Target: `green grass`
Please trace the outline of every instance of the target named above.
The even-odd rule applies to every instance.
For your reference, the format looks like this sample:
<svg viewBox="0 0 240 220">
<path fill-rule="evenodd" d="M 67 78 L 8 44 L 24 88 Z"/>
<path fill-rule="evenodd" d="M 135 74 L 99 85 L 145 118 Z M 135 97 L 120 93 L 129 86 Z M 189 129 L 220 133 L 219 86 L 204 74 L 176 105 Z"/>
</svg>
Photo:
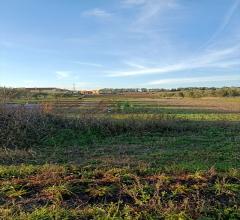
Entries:
<svg viewBox="0 0 240 220">
<path fill-rule="evenodd" d="M 149 114 L 145 114 L 147 113 L 139 114 L 112 114 L 111 117 L 115 119 L 121 119 L 136 118 L 146 120 L 149 118 L 151 119 L 153 117 L 158 117 L 161 119 L 176 119 L 185 120 L 204 121 L 240 121 L 240 114 L 238 113 L 232 114 L 234 113 L 221 113 L 223 114 L 217 113 L 189 113 L 185 112 L 183 113 L 169 113 Z"/>
<path fill-rule="evenodd" d="M 0 212 L 3 219 L 159 219 L 200 219 L 214 219 L 218 218 L 223 219 L 238 219 L 240 215 L 238 204 L 239 204 L 239 192 L 240 170 L 236 169 L 231 169 L 223 173 L 218 173 L 213 169 L 206 171 L 172 173 L 162 172 L 156 172 L 151 174 L 141 169 L 123 168 L 95 168 L 88 166 L 49 166 L 32 174 L 27 173 L 21 176 L 8 177 L 0 182 L 1 205 Z"/>
<path fill-rule="evenodd" d="M 64 115 L 59 113 L 58 119 L 50 118 L 46 122 L 43 116 L 37 128 L 40 132 L 44 124 L 43 136 L 33 131 L 34 126 L 29 130 L 20 129 L 21 137 L 32 141 L 25 141 L 17 138 L 20 147 L 9 147 L 1 148 L 0 155 L 0 219 L 17 219 L 21 220 L 30 219 L 196 219 L 240 219 L 240 123 L 239 113 L 232 112 L 230 108 L 227 110 L 215 109 L 204 106 L 195 108 L 183 106 L 164 106 L 139 100 L 126 104 L 126 98 L 116 97 L 104 98 L 114 110 L 110 114 L 105 111 L 93 113 L 91 119 L 80 121 L 84 110 L 80 107 L 74 108 L 64 108 Z M 95 96 L 82 101 L 95 103 L 101 99 Z M 142 102 L 142 107 L 136 105 L 136 101 Z M 236 100 L 221 99 L 231 103 Z M 28 147 L 21 143 L 29 143 Z M 121 102 L 126 106 L 121 108 Z"/>
</svg>

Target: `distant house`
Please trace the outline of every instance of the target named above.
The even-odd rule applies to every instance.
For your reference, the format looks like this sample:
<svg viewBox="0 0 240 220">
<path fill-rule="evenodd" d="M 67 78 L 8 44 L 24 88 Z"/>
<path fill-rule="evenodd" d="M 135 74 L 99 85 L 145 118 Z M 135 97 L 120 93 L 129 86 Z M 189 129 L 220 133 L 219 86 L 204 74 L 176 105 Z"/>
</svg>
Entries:
<svg viewBox="0 0 240 220">
<path fill-rule="evenodd" d="M 99 90 L 81 90 L 80 93 L 84 95 L 98 95 L 99 94 Z"/>
<path fill-rule="evenodd" d="M 29 91 L 27 92 L 36 93 L 54 93 L 52 94 L 59 93 L 64 93 L 69 92 L 69 90 L 56 88 L 47 87 L 45 88 L 25 88 L 25 90 Z"/>
<path fill-rule="evenodd" d="M 97 95 L 98 93 L 99 95 L 99 90 L 92 90 L 93 94 Z"/>
</svg>

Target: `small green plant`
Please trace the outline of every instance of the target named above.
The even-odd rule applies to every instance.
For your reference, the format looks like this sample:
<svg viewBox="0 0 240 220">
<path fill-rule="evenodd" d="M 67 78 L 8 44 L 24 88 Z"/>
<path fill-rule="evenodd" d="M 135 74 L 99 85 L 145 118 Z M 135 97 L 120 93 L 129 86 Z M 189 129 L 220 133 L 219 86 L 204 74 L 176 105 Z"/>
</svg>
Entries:
<svg viewBox="0 0 240 220">
<path fill-rule="evenodd" d="M 14 204 L 15 200 L 20 199 L 28 193 L 23 187 L 23 186 L 15 184 L 11 184 L 9 183 L 7 184 L 2 186 L 0 190 L 0 196 L 2 196 L 3 198 L 10 199 Z"/>
<path fill-rule="evenodd" d="M 70 190 L 68 185 L 64 184 L 62 185 L 54 185 L 47 188 L 43 190 L 43 194 L 49 199 L 54 202 L 54 203 L 59 204 L 63 201 L 63 197 L 65 196 L 69 196 L 73 193 Z"/>
</svg>

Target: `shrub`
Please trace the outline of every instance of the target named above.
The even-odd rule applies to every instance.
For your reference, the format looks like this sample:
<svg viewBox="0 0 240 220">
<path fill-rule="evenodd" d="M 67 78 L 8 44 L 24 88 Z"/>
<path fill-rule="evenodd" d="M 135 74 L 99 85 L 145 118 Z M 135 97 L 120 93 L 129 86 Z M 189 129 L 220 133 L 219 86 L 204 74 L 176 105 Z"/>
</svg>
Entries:
<svg viewBox="0 0 240 220">
<path fill-rule="evenodd" d="M 35 144 L 36 144 L 51 133 L 52 129 L 51 124 L 52 118 L 50 115 L 43 113 L 41 109 L 27 109 L 23 107 L 6 107 L 1 106 L 0 109 L 0 144 L 2 147 L 13 148 L 19 147 L 22 148 L 26 148 Z"/>
</svg>

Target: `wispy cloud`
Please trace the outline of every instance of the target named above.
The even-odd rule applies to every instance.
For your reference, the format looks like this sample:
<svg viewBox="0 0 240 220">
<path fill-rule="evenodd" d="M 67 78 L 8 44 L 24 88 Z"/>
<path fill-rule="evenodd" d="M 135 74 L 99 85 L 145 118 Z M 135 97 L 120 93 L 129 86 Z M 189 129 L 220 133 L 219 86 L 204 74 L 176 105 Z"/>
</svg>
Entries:
<svg viewBox="0 0 240 220">
<path fill-rule="evenodd" d="M 217 33 L 221 32 L 226 27 L 230 21 L 236 10 L 240 5 L 240 0 L 235 0 L 235 1 L 226 14 L 221 25 L 220 26 L 217 31 Z"/>
<path fill-rule="evenodd" d="M 235 1 L 228 10 L 223 18 L 222 23 L 220 25 L 210 38 L 204 45 L 204 47 L 206 47 L 212 42 L 223 32 L 230 22 L 237 9 L 240 5 L 240 0 L 235 0 Z"/>
<path fill-rule="evenodd" d="M 98 17 L 110 17 L 112 14 L 102 9 L 96 8 L 92 9 L 91 9 L 82 13 L 83 16 L 87 16 Z"/>
<path fill-rule="evenodd" d="M 162 85 L 169 84 L 182 83 L 180 84 L 187 83 L 198 83 L 215 82 L 220 82 L 225 81 L 223 82 L 234 81 L 239 81 L 240 79 L 240 75 L 231 75 L 227 74 L 223 76 L 212 76 L 198 77 L 180 78 L 171 78 L 158 80 L 152 81 L 147 83 L 147 85 Z"/>
<path fill-rule="evenodd" d="M 56 71 L 56 75 L 57 79 L 60 79 L 58 80 L 69 78 L 71 73 L 70 71 Z"/>
<path fill-rule="evenodd" d="M 240 67 L 240 62 L 239 55 L 240 45 L 237 45 L 232 47 L 211 51 L 207 51 L 201 55 L 192 59 L 191 59 L 177 63 L 174 63 L 169 65 L 157 67 L 137 68 L 133 70 L 121 71 L 114 71 L 108 74 L 108 76 L 113 77 L 121 77 L 141 75 L 154 74 L 161 74 L 186 70 L 192 69 L 207 68 L 212 68 L 210 67 L 219 68 L 224 68 L 239 65 Z"/>
<path fill-rule="evenodd" d="M 128 66 L 131 67 L 139 69 L 145 69 L 146 67 L 140 64 L 138 64 L 134 62 L 128 61 L 123 62 Z"/>
<path fill-rule="evenodd" d="M 148 1 L 140 0 L 129 0 L 125 2 L 135 7 L 138 6 L 140 7 L 140 12 L 137 17 L 136 21 L 133 23 L 136 25 L 145 25 L 150 22 L 156 17 L 157 17 L 162 14 L 167 12 L 169 10 L 175 9 L 179 8 L 179 5 L 178 5 L 176 0 L 146 0 Z"/>
<path fill-rule="evenodd" d="M 181 70 L 186 69 L 186 65 L 184 64 L 178 63 L 180 64 L 175 64 L 161 67 L 155 68 L 150 67 L 141 69 L 138 68 L 134 70 L 126 71 L 119 71 L 113 72 L 107 75 L 107 76 L 114 77 L 121 77 L 132 76 L 141 75 L 156 74 L 172 72 Z"/>
<path fill-rule="evenodd" d="M 183 9 L 183 5 L 180 5 L 178 0 L 144 0 L 146 1 L 138 0 L 128 0 L 124 2 L 123 6 L 126 6 L 129 11 L 131 11 L 133 18 L 126 23 L 126 31 L 127 29 L 126 37 L 131 40 L 136 40 L 132 44 L 133 46 L 129 47 L 127 53 L 133 57 L 135 57 L 141 54 L 141 57 L 150 60 L 154 61 L 151 56 L 155 55 L 155 57 L 160 56 L 166 52 L 164 59 L 170 56 L 175 56 L 175 51 L 177 47 L 173 34 L 175 30 L 174 26 L 176 23 L 180 24 L 185 16 Z M 137 47 L 134 46 L 140 42 Z"/>
</svg>

